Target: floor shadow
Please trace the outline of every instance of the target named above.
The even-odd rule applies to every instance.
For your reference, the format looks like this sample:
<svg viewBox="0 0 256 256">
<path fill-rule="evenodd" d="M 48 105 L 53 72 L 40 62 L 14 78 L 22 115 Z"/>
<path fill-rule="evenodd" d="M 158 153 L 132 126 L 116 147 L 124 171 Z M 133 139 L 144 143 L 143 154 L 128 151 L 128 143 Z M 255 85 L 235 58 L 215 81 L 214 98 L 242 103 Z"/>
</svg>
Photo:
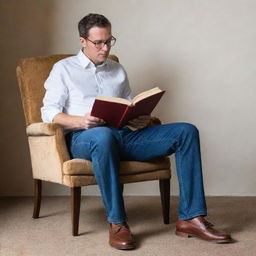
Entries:
<svg viewBox="0 0 256 256">
<path fill-rule="evenodd" d="M 219 227 L 232 234 L 243 231 L 247 229 L 251 226 L 256 226 L 256 221 L 255 217 L 256 211 L 256 197 L 207 197 L 208 210 L 208 219 L 215 224 L 216 228 Z"/>
<path fill-rule="evenodd" d="M 93 231 L 86 231 L 82 232 L 80 232 L 79 231 L 78 236 L 81 236 L 91 234 L 95 232 Z"/>
<path fill-rule="evenodd" d="M 67 213 L 67 211 L 63 211 L 65 210 L 61 211 L 57 211 L 45 214 L 39 215 L 39 219 L 50 217 L 57 216 L 59 215 L 60 216 Z"/>
</svg>

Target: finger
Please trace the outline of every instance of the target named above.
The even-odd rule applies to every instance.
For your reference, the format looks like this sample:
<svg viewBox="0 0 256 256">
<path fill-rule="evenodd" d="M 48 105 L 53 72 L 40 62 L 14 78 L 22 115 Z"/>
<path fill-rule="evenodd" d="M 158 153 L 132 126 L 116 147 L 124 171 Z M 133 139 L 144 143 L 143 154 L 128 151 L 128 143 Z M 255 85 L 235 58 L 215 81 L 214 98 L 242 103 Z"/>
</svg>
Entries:
<svg viewBox="0 0 256 256">
<path fill-rule="evenodd" d="M 99 124 L 103 124 L 106 122 L 104 120 L 96 117 L 91 117 L 87 119 L 89 120 L 88 121 L 92 123 Z"/>
<path fill-rule="evenodd" d="M 138 122 L 130 121 L 129 121 L 128 124 L 133 125 L 134 125 Z"/>
<path fill-rule="evenodd" d="M 102 119 L 92 116 L 88 116 L 87 119 L 91 121 L 97 121 L 102 120 Z"/>
<path fill-rule="evenodd" d="M 143 126 L 144 128 L 144 126 L 136 124 L 128 124 L 131 126 L 137 129 L 141 129 Z"/>
<path fill-rule="evenodd" d="M 87 123 L 87 127 L 86 125 L 87 129 L 90 129 L 95 127 L 98 127 L 100 125 L 88 124 Z"/>
<path fill-rule="evenodd" d="M 150 116 L 146 115 L 142 116 L 139 116 L 138 119 L 141 120 L 149 120 L 152 118 Z"/>
<path fill-rule="evenodd" d="M 147 120 L 141 119 L 143 120 L 139 120 L 135 122 L 138 123 L 140 125 L 145 124 L 149 122 L 149 120 L 145 119 Z"/>
</svg>

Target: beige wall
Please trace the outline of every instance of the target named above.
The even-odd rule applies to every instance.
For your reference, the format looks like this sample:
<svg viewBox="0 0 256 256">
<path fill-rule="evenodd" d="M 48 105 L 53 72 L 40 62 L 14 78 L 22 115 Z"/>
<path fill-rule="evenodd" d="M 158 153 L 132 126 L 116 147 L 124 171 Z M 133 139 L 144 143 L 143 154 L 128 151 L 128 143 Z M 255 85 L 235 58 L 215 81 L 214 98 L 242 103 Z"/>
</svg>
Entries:
<svg viewBox="0 0 256 256">
<path fill-rule="evenodd" d="M 256 195 L 256 117 L 256 46 L 256 0 L 197 0 L 193 1 L 177 0 L 128 0 L 124 1 L 112 0 L 78 0 L 74 1 L 64 0 L 16 0 L 0 0 L 0 44 L 1 58 L 0 65 L 1 97 L 1 164 L 0 195 L 32 195 L 32 185 L 28 147 L 25 135 L 25 126 L 15 74 L 18 58 L 56 53 L 76 53 L 79 49 L 77 30 L 76 26 L 79 19 L 90 12 L 104 13 L 113 23 L 113 34 L 118 40 L 112 52 L 117 54 L 128 73 L 134 94 L 157 85 L 168 91 L 154 113 L 165 122 L 187 121 L 196 124 L 201 132 L 202 161 L 204 169 L 205 189 L 207 195 Z M 154 182 L 125 185 L 125 194 L 158 194 L 158 184 Z M 56 184 L 46 184 L 43 194 L 69 194 L 68 189 Z M 172 193 L 177 195 L 178 189 L 175 172 L 173 170 Z M 83 189 L 88 194 L 99 193 L 96 187 Z"/>
</svg>

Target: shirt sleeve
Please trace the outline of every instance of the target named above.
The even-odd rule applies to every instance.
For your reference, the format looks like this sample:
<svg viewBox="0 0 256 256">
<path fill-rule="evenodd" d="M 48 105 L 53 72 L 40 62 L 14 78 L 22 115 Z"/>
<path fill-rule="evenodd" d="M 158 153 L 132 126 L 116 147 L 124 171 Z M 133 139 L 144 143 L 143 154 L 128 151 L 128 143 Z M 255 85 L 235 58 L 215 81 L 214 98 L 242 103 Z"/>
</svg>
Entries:
<svg viewBox="0 0 256 256">
<path fill-rule="evenodd" d="M 68 91 L 63 78 L 64 74 L 64 71 L 60 64 L 56 63 L 53 67 L 52 71 L 51 71 L 49 76 L 45 82 L 44 86 L 46 90 L 45 97 L 44 95 L 43 102 L 43 106 L 41 109 L 41 117 L 43 121 L 44 122 L 49 123 L 53 122 L 55 115 L 62 112 L 65 105 L 65 103 L 68 97 Z"/>
<path fill-rule="evenodd" d="M 124 70 L 125 74 L 125 79 L 124 84 L 125 84 L 122 97 L 130 101 L 132 100 L 132 92 L 130 88 L 128 77 L 125 71 Z"/>
</svg>

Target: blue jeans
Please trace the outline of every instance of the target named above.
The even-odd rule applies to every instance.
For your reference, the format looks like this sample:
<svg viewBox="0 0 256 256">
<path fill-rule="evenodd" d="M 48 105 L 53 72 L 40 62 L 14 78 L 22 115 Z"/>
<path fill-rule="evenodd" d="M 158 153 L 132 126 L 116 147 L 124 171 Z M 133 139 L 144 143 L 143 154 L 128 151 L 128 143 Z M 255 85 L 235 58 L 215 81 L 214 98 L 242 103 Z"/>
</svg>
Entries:
<svg viewBox="0 0 256 256">
<path fill-rule="evenodd" d="M 201 162 L 199 135 L 197 128 L 193 125 L 188 123 L 171 123 L 133 131 L 125 127 L 119 130 L 108 127 L 98 127 L 86 130 L 81 130 L 70 132 L 66 137 L 68 147 L 72 158 L 81 158 L 93 161 L 92 162 L 94 174 L 100 189 L 108 220 L 111 223 L 121 223 L 126 221 L 126 217 L 122 193 L 119 182 L 118 171 L 120 160 L 148 161 L 158 157 L 163 157 L 175 153 L 176 165 L 179 187 L 180 196 L 179 211 L 179 218 L 184 220 L 199 216 L 205 216 L 207 213 L 204 192 Z"/>
</svg>

